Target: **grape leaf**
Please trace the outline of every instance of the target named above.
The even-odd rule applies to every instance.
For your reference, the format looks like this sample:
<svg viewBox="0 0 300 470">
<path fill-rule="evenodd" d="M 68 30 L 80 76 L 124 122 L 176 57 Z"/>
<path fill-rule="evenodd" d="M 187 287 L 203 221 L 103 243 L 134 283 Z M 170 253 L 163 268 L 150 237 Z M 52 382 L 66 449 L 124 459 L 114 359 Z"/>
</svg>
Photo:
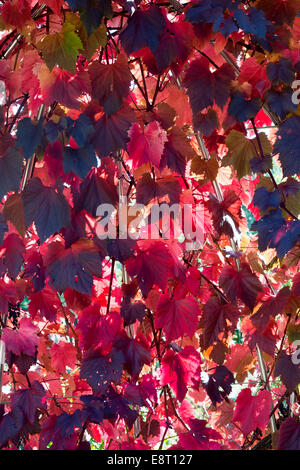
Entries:
<svg viewBox="0 0 300 470">
<path fill-rule="evenodd" d="M 33 320 L 39 312 L 40 318 L 45 318 L 49 321 L 55 321 L 57 317 L 57 313 L 59 306 L 59 302 L 58 300 L 50 289 L 43 289 L 37 292 L 30 295 L 30 301 L 28 310 Z"/>
<path fill-rule="evenodd" d="M 124 360 L 123 354 L 119 351 L 113 351 L 113 353 L 107 356 L 102 355 L 96 351 L 90 351 L 84 356 L 80 372 L 80 377 L 86 379 L 86 380 L 92 388 L 94 392 L 101 395 L 106 393 L 111 383 L 119 384 L 121 380 Z"/>
<path fill-rule="evenodd" d="M 20 271 L 24 260 L 25 246 L 23 240 L 15 233 L 10 233 L 5 239 L 3 243 L 2 248 L 5 250 L 0 259 L 0 270 L 1 274 L 5 273 L 7 272 L 12 279 L 16 278 Z"/>
<path fill-rule="evenodd" d="M 51 348 L 51 364 L 54 369 L 60 374 L 64 375 L 66 372 L 66 368 L 67 366 L 73 369 L 76 363 L 76 358 L 77 354 L 76 349 L 72 343 L 62 341 L 57 344 L 53 344 Z"/>
<path fill-rule="evenodd" d="M 79 148 L 65 147 L 63 150 L 63 166 L 65 173 L 72 172 L 80 178 L 84 179 L 87 175 L 91 168 L 97 166 L 97 159 L 92 145 L 87 145 L 84 147 Z"/>
<path fill-rule="evenodd" d="M 121 315 L 124 319 L 124 325 L 127 326 L 132 324 L 136 322 L 136 320 L 142 321 L 145 316 L 146 312 L 146 310 L 145 305 L 141 302 L 137 302 L 133 303 L 129 302 L 122 302 L 121 307 Z"/>
<path fill-rule="evenodd" d="M 216 441 L 221 439 L 221 435 L 213 429 L 207 426 L 207 421 L 194 418 L 189 418 L 188 423 L 191 430 L 180 434 L 179 443 L 175 446 L 171 447 L 171 450 L 180 450 L 184 449 L 189 450 L 220 450 L 220 444 Z"/>
<path fill-rule="evenodd" d="M 165 19 L 160 8 L 156 5 L 151 5 L 147 8 L 143 9 L 138 8 L 129 19 L 126 28 L 121 33 L 119 37 L 123 48 L 127 55 L 137 51 L 143 47 L 148 47 L 153 52 L 155 52 L 159 45 L 159 38 L 165 25 Z"/>
<path fill-rule="evenodd" d="M 287 389 L 291 394 L 295 390 L 297 386 L 300 382 L 300 369 L 299 364 L 295 364 L 291 356 L 287 354 L 282 350 L 275 363 L 274 376 L 280 376 L 282 381 L 287 388 Z"/>
<path fill-rule="evenodd" d="M 106 156 L 121 149 L 126 149 L 126 145 L 129 140 L 128 131 L 132 124 L 137 119 L 133 110 L 128 104 L 123 104 L 119 111 L 118 111 L 112 115 L 104 115 L 95 123 L 95 133 L 92 142 L 100 157 Z"/>
<path fill-rule="evenodd" d="M 1 199 L 10 191 L 18 191 L 20 184 L 22 173 L 23 163 L 22 158 L 18 150 L 10 147 L 8 147 L 5 152 L 1 151 L 0 154 L 0 195 Z"/>
<path fill-rule="evenodd" d="M 195 390 L 199 389 L 201 369 L 201 361 L 200 354 L 191 346 L 186 346 L 183 350 L 177 353 L 172 350 L 168 350 L 164 355 L 162 359 L 162 372 L 160 381 L 162 386 L 169 385 L 174 392 L 178 400 L 182 402 L 184 399 L 188 390 L 188 386 L 192 386 Z"/>
<path fill-rule="evenodd" d="M 36 348 L 39 343 L 39 339 L 36 333 L 36 328 L 33 324 L 29 319 L 23 318 L 20 322 L 19 329 L 15 330 L 7 328 L 3 329 L 2 339 L 6 346 L 7 350 L 19 356 L 23 353 L 24 354 L 30 356 L 35 356 Z"/>
<path fill-rule="evenodd" d="M 127 147 L 130 158 L 133 160 L 134 168 L 137 168 L 142 165 L 149 162 L 159 167 L 160 161 L 163 151 L 165 143 L 167 140 L 167 136 L 166 131 L 162 129 L 157 121 L 153 121 L 143 128 L 142 130 L 138 123 L 134 123 L 129 132 L 130 140 Z"/>
<path fill-rule="evenodd" d="M 254 98 L 247 100 L 241 92 L 235 92 L 232 97 L 228 107 L 228 113 L 235 117 L 239 121 L 246 121 L 250 119 L 254 118 L 260 109 L 262 104 L 258 98 Z"/>
<path fill-rule="evenodd" d="M 106 114 L 109 115 L 113 114 L 121 108 L 124 99 L 129 93 L 129 87 L 132 79 L 128 65 L 126 56 L 121 53 L 113 64 L 102 64 L 93 62 L 89 70 L 89 74 L 91 79 L 92 91 L 92 97 L 98 100 L 103 107 Z"/>
<path fill-rule="evenodd" d="M 204 307 L 200 322 L 200 327 L 204 328 L 204 332 L 203 336 L 204 342 L 204 348 L 206 349 L 219 339 L 222 337 L 227 338 L 229 332 L 234 333 L 239 315 L 239 313 L 236 307 L 230 304 L 224 304 L 215 296 L 212 295 Z"/>
<path fill-rule="evenodd" d="M 28 227 L 34 222 L 38 234 L 41 242 L 44 242 L 51 235 L 59 231 L 70 223 L 70 208 L 64 196 L 58 191 L 56 192 L 54 188 L 44 186 L 40 179 L 35 177 L 31 179 L 25 188 L 22 194 L 22 198 L 24 206 L 25 221 Z"/>
<path fill-rule="evenodd" d="M 226 144 L 228 148 L 228 153 L 222 160 L 222 166 L 232 165 L 237 172 L 237 175 L 239 179 L 251 173 L 250 161 L 258 156 L 259 149 L 257 139 L 248 139 L 240 132 L 233 129 L 226 138 Z M 272 147 L 265 133 L 259 133 L 259 137 L 262 148 L 265 155 L 270 155 L 272 152 Z"/>
<path fill-rule="evenodd" d="M 236 406 L 234 411 L 233 420 L 234 422 L 238 421 L 239 422 L 244 435 L 247 436 L 250 432 L 255 430 L 258 426 L 262 431 L 267 426 L 272 406 L 272 400 L 270 392 L 266 390 L 261 390 L 256 396 L 252 396 L 250 387 L 241 391 L 238 396 L 236 402 Z"/>
<path fill-rule="evenodd" d="M 166 286 L 169 276 L 171 276 L 174 262 L 170 253 L 162 241 L 146 241 L 138 243 L 136 255 L 126 262 L 126 267 L 130 276 L 137 276 L 137 280 L 143 295 L 147 295 L 154 284 L 163 289 Z"/>
<path fill-rule="evenodd" d="M 267 65 L 266 70 L 267 75 L 269 79 L 276 85 L 280 84 L 281 82 L 289 84 L 293 81 L 295 75 L 295 71 L 292 64 L 291 60 L 282 56 L 279 61 L 275 63 L 271 62 Z"/>
<path fill-rule="evenodd" d="M 221 403 L 230 393 L 232 388 L 232 384 L 235 382 L 232 372 L 228 370 L 226 366 L 220 365 L 216 367 L 214 374 L 208 375 L 208 382 L 202 383 L 208 395 L 212 402 L 213 406 L 216 406 L 216 403 Z"/>
<path fill-rule="evenodd" d="M 110 181 L 105 179 L 99 175 L 96 171 L 92 171 L 85 179 L 80 186 L 80 191 L 78 199 L 75 206 L 79 212 L 83 209 L 95 216 L 97 215 L 97 209 L 100 204 L 110 204 L 114 206 L 116 205 L 118 198 L 117 192 L 115 187 Z"/>
<path fill-rule="evenodd" d="M 16 146 L 22 148 L 23 152 L 25 158 L 28 159 L 32 157 L 34 152 L 40 143 L 44 133 L 43 128 L 43 123 L 41 119 L 37 124 L 32 123 L 31 118 L 24 118 L 18 122 L 17 133 L 17 137 Z"/>
<path fill-rule="evenodd" d="M 196 299 L 190 296 L 186 298 L 177 300 L 171 300 L 168 294 L 162 294 L 159 300 L 156 310 L 154 322 L 156 328 L 163 328 L 164 332 L 165 332 L 167 341 L 171 341 L 180 337 L 184 332 L 191 338 L 192 338 L 198 326 L 198 318 L 200 314 L 200 309 Z"/>
<path fill-rule="evenodd" d="M 138 376 L 144 364 L 149 364 L 151 360 L 151 354 L 147 345 L 144 339 L 141 335 L 137 335 L 135 339 L 129 338 L 125 333 L 117 337 L 114 343 L 114 347 L 118 350 L 122 352 L 124 358 L 124 362 L 123 366 L 126 371 L 133 376 Z"/>
<path fill-rule="evenodd" d="M 299 157 L 300 145 L 299 141 L 300 123 L 300 117 L 295 115 L 289 118 L 280 125 L 276 135 L 277 135 L 277 139 L 274 146 L 274 153 L 279 153 L 279 158 L 281 163 L 284 176 L 289 176 L 300 172 L 300 161 Z"/>
<path fill-rule="evenodd" d="M 163 196 L 168 196 L 170 206 L 176 203 L 178 204 L 181 191 L 180 185 L 178 181 L 175 177 L 171 176 L 165 177 L 167 178 L 162 178 L 157 181 L 154 180 L 149 173 L 145 173 L 141 179 L 138 182 L 136 189 L 136 199 L 137 203 L 141 204 L 148 205 L 151 200 L 156 200 L 154 201 L 159 202 L 165 197 Z"/>
<path fill-rule="evenodd" d="M 300 425 L 298 421 L 291 417 L 287 417 L 284 421 L 280 426 L 278 439 L 277 444 L 277 450 L 300 450 Z"/>
<path fill-rule="evenodd" d="M 252 309 L 255 305 L 258 293 L 264 290 L 258 278 L 251 270 L 247 263 L 241 263 L 241 266 L 239 272 L 230 266 L 225 266 L 222 271 L 219 281 L 220 287 L 224 290 L 226 294 L 233 303 L 238 299 L 242 300 L 248 307 Z"/>
<path fill-rule="evenodd" d="M 50 278 L 52 285 L 61 292 L 68 288 L 70 288 L 85 294 L 90 294 L 93 283 L 93 276 L 101 276 L 102 272 L 101 259 L 97 249 L 91 241 L 86 239 L 81 239 L 74 243 L 67 249 L 59 242 L 54 242 L 49 245 L 46 255 L 45 260 L 47 267 L 47 272 Z"/>
<path fill-rule="evenodd" d="M 234 74 L 232 68 L 226 64 L 223 65 L 211 74 L 209 61 L 205 58 L 200 58 L 191 62 L 191 63 L 185 75 L 183 84 L 187 89 L 192 110 L 194 115 L 206 108 L 213 105 L 214 102 L 221 107 L 225 105 L 229 97 L 231 88 L 231 82 L 234 78 Z"/>
<path fill-rule="evenodd" d="M 12 396 L 12 403 L 13 407 L 18 406 L 22 411 L 27 420 L 32 424 L 35 420 L 36 414 L 38 408 L 42 407 L 43 401 L 46 395 L 46 392 L 44 388 L 38 381 L 34 381 L 31 385 L 31 387 L 26 389 L 21 389 L 15 392 Z"/>
<path fill-rule="evenodd" d="M 96 303 L 83 309 L 80 313 L 77 329 L 80 331 L 80 345 L 84 350 L 93 349 L 99 349 L 104 354 L 110 351 L 113 342 L 116 336 L 120 332 L 121 324 L 121 320 L 120 315 L 115 312 L 111 312 L 106 315 L 100 315 L 100 305 Z"/>
<path fill-rule="evenodd" d="M 75 66 L 77 61 L 78 51 L 83 48 L 82 42 L 78 36 L 74 31 L 74 26 L 69 23 L 64 23 L 62 31 L 63 32 L 46 35 L 38 42 L 37 46 L 43 57 L 50 71 L 57 65 L 60 67 L 73 73 L 75 72 Z"/>
<path fill-rule="evenodd" d="M 247 12 L 247 13 L 243 10 L 237 8 L 234 15 L 236 20 L 241 28 L 246 32 L 244 33 L 249 33 L 253 34 L 259 38 L 265 38 L 267 33 L 267 26 L 271 24 L 268 20 L 266 20 L 264 12 L 255 8 L 256 7 L 250 7 Z"/>
</svg>

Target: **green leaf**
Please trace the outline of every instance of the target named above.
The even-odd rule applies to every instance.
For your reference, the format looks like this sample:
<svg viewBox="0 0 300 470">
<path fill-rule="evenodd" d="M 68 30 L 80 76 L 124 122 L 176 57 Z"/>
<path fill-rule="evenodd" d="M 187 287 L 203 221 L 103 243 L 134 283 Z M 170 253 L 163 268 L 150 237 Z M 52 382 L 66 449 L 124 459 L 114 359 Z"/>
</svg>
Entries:
<svg viewBox="0 0 300 470">
<path fill-rule="evenodd" d="M 300 324 L 289 324 L 287 330 L 288 339 L 290 344 L 294 342 L 295 341 L 300 339 Z"/>
<path fill-rule="evenodd" d="M 20 194 L 16 193 L 17 194 L 11 194 L 4 204 L 3 210 L 3 214 L 6 220 L 11 222 L 15 227 L 21 236 L 24 237 L 26 230 L 26 226 L 24 212 L 24 207 L 22 199 Z"/>
<path fill-rule="evenodd" d="M 66 19 L 67 23 L 73 26 L 75 32 L 79 37 L 82 43 L 83 47 L 80 51 L 81 54 L 89 60 L 100 46 L 103 47 L 107 44 L 107 29 L 104 23 L 100 24 L 100 26 L 89 36 L 79 16 L 73 13 L 66 13 Z"/>
<path fill-rule="evenodd" d="M 84 29 L 84 35 L 80 35 L 81 37 L 84 48 L 81 52 L 83 56 L 90 60 L 93 55 L 97 49 L 101 46 L 104 47 L 107 42 L 106 27 L 104 24 L 100 25 L 96 31 L 95 31 L 88 37 Z"/>
<path fill-rule="evenodd" d="M 249 139 L 242 133 L 233 129 L 226 138 L 226 144 L 228 148 L 228 154 L 222 159 L 222 166 L 228 166 L 232 165 L 237 172 L 237 175 L 239 179 L 251 173 L 250 162 L 251 159 L 260 157 L 259 149 L 257 139 Z M 260 133 L 259 136 L 263 151 L 265 156 L 272 154 L 272 146 L 265 133 Z"/>
<path fill-rule="evenodd" d="M 62 32 L 45 36 L 38 42 L 37 46 L 43 57 L 50 71 L 57 65 L 60 67 L 73 73 L 75 72 L 75 67 L 79 50 L 83 48 L 82 42 L 78 36 L 74 31 L 74 25 L 66 23 L 63 27 Z"/>
</svg>

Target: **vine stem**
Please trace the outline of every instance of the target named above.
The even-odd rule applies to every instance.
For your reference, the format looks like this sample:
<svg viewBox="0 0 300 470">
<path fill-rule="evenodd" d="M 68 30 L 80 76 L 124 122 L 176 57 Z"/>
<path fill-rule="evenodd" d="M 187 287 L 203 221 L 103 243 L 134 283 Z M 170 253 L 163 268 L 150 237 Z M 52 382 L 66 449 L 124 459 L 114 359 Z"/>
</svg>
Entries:
<svg viewBox="0 0 300 470">
<path fill-rule="evenodd" d="M 107 305 L 106 314 L 108 314 L 110 309 L 110 305 L 112 290 L 113 279 L 114 273 L 115 262 L 115 258 L 112 258 L 111 268 L 110 279 L 109 289 Z"/>
<path fill-rule="evenodd" d="M 279 349 L 277 353 L 277 357 L 279 356 L 283 348 L 284 343 L 287 331 L 287 329 L 291 319 L 291 315 L 289 315 L 287 321 L 283 335 Z M 277 362 L 274 360 L 270 371 L 267 377 L 266 383 L 269 384 L 269 381 L 275 366 L 275 362 Z"/>
<path fill-rule="evenodd" d="M 119 204 L 124 202 L 123 201 L 124 196 L 123 179 L 123 168 L 122 164 L 123 158 L 122 160 L 121 152 L 118 152 L 117 157 L 118 166 L 119 172 L 119 180 L 118 184 L 119 200 Z M 129 280 L 128 273 L 123 263 L 122 266 L 122 277 L 124 284 L 128 284 Z M 134 434 L 136 437 L 139 436 L 140 432 L 140 424 L 138 419 L 137 418 L 133 425 Z M 135 337 L 134 336 L 134 332 L 133 325 L 129 325 L 126 329 L 127 335 L 131 338 Z"/>
<path fill-rule="evenodd" d="M 148 91 L 147 89 L 145 75 L 143 65 L 141 59 L 139 58 L 138 60 L 140 68 L 143 83 L 145 94 L 145 98 L 148 105 L 149 102 Z"/>
<path fill-rule="evenodd" d="M 178 413 L 175 406 L 174 401 L 169 387 L 167 384 L 166 389 L 167 393 L 170 399 L 174 413 L 176 417 L 188 432 L 190 431 L 190 430 L 189 426 L 185 423 Z"/>
<path fill-rule="evenodd" d="M 26 163 L 26 164 L 22 177 L 20 190 L 23 191 L 27 183 L 31 177 L 33 173 L 35 162 L 35 155 L 33 155 Z M 39 108 L 37 116 L 37 120 L 40 121 L 43 119 L 43 113 L 45 107 L 43 103 Z"/>
<path fill-rule="evenodd" d="M 88 418 L 84 423 L 77 442 L 77 448 L 80 445 L 83 439 L 84 435 L 85 432 L 89 422 Z"/>
<path fill-rule="evenodd" d="M 257 356 L 260 370 L 261 374 L 261 376 L 265 384 L 265 388 L 271 393 L 270 386 L 267 380 L 267 376 L 265 364 L 262 355 L 259 345 L 257 343 L 256 348 Z M 276 432 L 277 428 L 276 427 L 276 423 L 274 415 L 271 415 L 270 420 L 269 420 L 272 433 Z M 273 403 L 271 406 L 271 411 L 273 408 Z"/>
<path fill-rule="evenodd" d="M 161 441 L 159 446 L 159 450 L 162 450 L 163 445 L 166 435 L 168 431 L 169 425 L 169 419 L 167 402 L 166 387 L 163 387 L 164 401 L 164 405 L 166 417 L 166 425 Z"/>
</svg>

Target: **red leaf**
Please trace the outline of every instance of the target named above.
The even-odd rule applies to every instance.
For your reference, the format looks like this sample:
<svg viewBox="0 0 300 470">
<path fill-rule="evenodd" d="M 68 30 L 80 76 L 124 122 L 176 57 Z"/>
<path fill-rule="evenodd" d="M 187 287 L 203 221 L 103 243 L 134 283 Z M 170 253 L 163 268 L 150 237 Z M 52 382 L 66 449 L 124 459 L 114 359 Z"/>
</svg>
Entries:
<svg viewBox="0 0 300 470">
<path fill-rule="evenodd" d="M 129 140 L 128 131 L 132 123 L 136 121 L 136 117 L 132 108 L 126 103 L 125 103 L 119 111 L 110 116 L 104 115 L 96 122 L 95 129 L 95 134 L 92 142 L 100 157 L 106 156 L 113 152 L 117 151 L 121 149 L 126 149 L 126 145 Z"/>
<path fill-rule="evenodd" d="M 165 142 L 167 142 L 167 135 L 165 130 L 161 128 L 160 124 L 156 120 L 147 125 L 142 129 L 140 125 L 136 123 L 134 123 L 129 132 L 130 141 L 127 146 L 130 158 L 133 160 L 133 167 L 137 168 L 142 165 L 150 162 L 159 167 L 160 160 L 164 149 Z"/>
<path fill-rule="evenodd" d="M 144 364 L 149 364 L 151 360 L 151 354 L 143 336 L 140 334 L 134 339 L 129 337 L 124 333 L 117 338 L 114 344 L 117 350 L 121 350 L 123 354 L 125 359 L 124 363 L 124 367 L 133 377 L 139 374 Z"/>
<path fill-rule="evenodd" d="M 9 25 L 13 26 L 21 30 L 26 23 L 26 22 L 30 21 L 31 17 L 31 12 L 29 3 L 25 0 L 9 0 L 11 1 L 6 1 L 3 5 L 1 10 L 1 14 L 5 23 Z"/>
<path fill-rule="evenodd" d="M 267 79 L 266 68 L 258 63 L 254 57 L 250 57 L 245 61 L 243 62 L 240 73 L 238 79 L 240 84 L 247 82 L 251 84 L 253 88 L 251 97 L 257 97 L 263 98 L 265 93 L 271 86 L 271 82 Z"/>
<path fill-rule="evenodd" d="M 2 273 L 8 272 L 9 276 L 13 279 L 15 279 L 19 272 L 22 264 L 24 260 L 24 256 L 25 248 L 23 240 L 15 233 L 10 233 L 5 239 L 2 248 L 5 250 L 0 259 L 0 270 Z"/>
<path fill-rule="evenodd" d="M 120 315 L 115 312 L 111 312 L 105 316 L 100 313 L 100 304 L 97 303 L 84 309 L 80 312 L 79 321 L 77 327 L 80 332 L 80 345 L 86 350 L 93 348 L 95 349 L 99 347 L 104 355 L 110 350 L 113 340 L 120 330 L 122 321 Z"/>
<path fill-rule="evenodd" d="M 51 447 L 55 450 L 73 450 L 75 449 L 78 438 L 74 432 L 71 436 L 66 436 L 63 440 L 60 431 L 56 426 L 58 417 L 55 415 L 51 415 L 43 421 L 40 434 L 39 445 L 39 450 L 48 450 L 49 442 L 53 443 Z"/>
<path fill-rule="evenodd" d="M 201 275 L 199 270 L 195 267 L 190 267 L 187 272 L 186 275 L 186 286 L 189 291 L 192 295 L 196 297 L 199 295 L 201 283 Z"/>
<path fill-rule="evenodd" d="M 23 353 L 24 354 L 30 356 L 35 356 L 36 348 L 39 343 L 39 339 L 36 333 L 37 329 L 31 322 L 28 318 L 23 318 L 20 322 L 20 327 L 16 330 L 12 330 L 8 328 L 4 328 L 2 338 L 6 346 L 7 350 L 19 356 Z"/>
<path fill-rule="evenodd" d="M 16 290 L 14 285 L 11 280 L 10 283 L 5 282 L 4 280 L 0 279 L 0 310 L 4 315 L 8 313 L 8 302 L 13 300 L 15 298 L 16 294 Z"/>
<path fill-rule="evenodd" d="M 193 32 L 189 23 L 183 21 L 173 22 L 166 20 L 167 22 L 163 32 L 162 32 L 159 45 L 154 54 L 157 67 L 160 72 L 171 65 L 177 70 L 179 71 L 188 58 L 192 46 L 193 36 Z"/>
<path fill-rule="evenodd" d="M 54 242 L 47 247 L 47 251 L 45 259 L 45 264 L 47 265 L 48 273 L 51 279 L 51 284 L 56 288 L 62 291 L 68 288 L 71 288 L 85 294 L 90 294 L 93 284 L 93 275 L 100 276 L 102 272 L 101 261 L 97 248 L 90 240 L 84 239 L 79 239 L 68 248 L 66 250 L 61 242 Z"/>
<path fill-rule="evenodd" d="M 52 144 L 49 144 L 45 150 L 44 159 L 45 164 L 47 169 L 50 180 L 54 185 L 58 178 L 64 176 L 63 164 L 62 145 L 58 140 Z"/>
<path fill-rule="evenodd" d="M 224 233 L 230 237 L 235 237 L 239 230 L 239 223 L 241 203 L 240 196 L 231 190 L 226 190 L 224 194 L 224 199 L 220 202 L 215 195 L 211 194 L 207 206 L 212 214 L 214 228 L 219 236 Z"/>
<path fill-rule="evenodd" d="M 275 355 L 274 354 L 276 343 L 278 339 L 278 335 L 276 333 L 277 327 L 276 323 L 272 317 L 265 328 L 261 330 L 256 328 L 252 323 L 249 317 L 244 317 L 242 324 L 242 330 L 245 336 L 245 340 L 251 350 L 255 350 L 257 344 L 264 352 L 265 352 L 271 356 Z"/>
<path fill-rule="evenodd" d="M 300 273 L 298 273 L 294 276 L 293 281 L 292 293 L 297 296 L 300 297 Z"/>
<path fill-rule="evenodd" d="M 193 418 L 190 418 L 188 422 L 191 429 L 191 431 L 180 434 L 179 439 L 178 448 L 188 450 L 220 450 L 220 444 L 216 441 L 222 438 L 220 434 L 214 430 L 208 427 L 206 427 L 207 423 L 205 420 L 201 420 Z M 178 447 L 174 446 L 170 449 L 175 449 Z"/>
<path fill-rule="evenodd" d="M 204 333 L 203 337 L 204 341 L 204 348 L 206 349 L 219 339 L 226 338 L 230 332 L 234 333 L 239 315 L 239 311 L 234 305 L 230 304 L 222 303 L 220 299 L 215 296 L 211 296 L 207 303 L 205 304 L 200 322 L 200 327 L 204 328 Z"/>
<path fill-rule="evenodd" d="M 35 420 L 36 414 L 37 409 L 42 406 L 43 400 L 46 394 L 46 393 L 42 385 L 39 382 L 35 381 L 31 384 L 31 388 L 25 389 L 21 389 L 16 392 L 12 395 L 12 405 L 20 407 L 25 416 L 29 423 L 33 424 Z"/>
<path fill-rule="evenodd" d="M 212 402 L 213 406 L 216 406 L 216 403 L 221 403 L 230 394 L 232 389 L 232 385 L 234 382 L 234 378 L 232 373 L 226 366 L 220 365 L 215 368 L 214 374 L 207 374 L 206 381 L 203 380 L 203 386 Z"/>
<path fill-rule="evenodd" d="M 272 405 L 271 393 L 266 390 L 261 390 L 256 396 L 252 396 L 250 387 L 241 391 L 238 396 L 236 402 L 236 407 L 234 411 L 233 422 L 239 421 L 244 435 L 247 436 L 250 432 L 255 430 L 258 426 L 262 430 L 264 430 L 268 423 Z"/>
<path fill-rule="evenodd" d="M 61 104 L 72 109 L 80 109 L 80 97 L 86 93 L 90 93 L 91 88 L 87 72 L 82 72 L 74 76 L 69 72 L 62 69 L 54 68 L 51 75 L 52 80 L 49 85 L 47 81 L 41 83 L 42 93 L 45 103 L 51 105 L 53 101 L 57 101 Z"/>
<path fill-rule="evenodd" d="M 122 105 L 123 99 L 129 94 L 129 86 L 132 79 L 128 65 L 127 57 L 121 53 L 113 64 L 102 64 L 94 61 L 89 69 L 90 78 L 91 76 L 92 94 L 93 98 L 97 99 L 104 108 L 104 111 L 109 115 L 114 113 L 119 110 Z"/>
<path fill-rule="evenodd" d="M 181 187 L 176 177 L 169 176 L 162 178 L 157 181 L 154 180 L 149 173 L 145 173 L 141 179 L 138 182 L 136 189 L 136 200 L 138 204 L 142 204 L 147 205 L 151 200 L 155 200 L 157 202 L 165 201 L 166 195 L 168 198 L 168 203 L 172 204 L 179 203 L 181 191 Z"/>
<path fill-rule="evenodd" d="M 238 299 L 242 300 L 249 308 L 253 309 L 256 303 L 258 293 L 263 291 L 262 285 L 257 277 L 251 270 L 247 263 L 241 263 L 241 266 L 239 272 L 232 267 L 226 265 L 223 269 L 219 281 L 220 286 L 224 291 L 230 300 L 234 302 Z"/>
<path fill-rule="evenodd" d="M 49 7 L 50 7 L 53 12 L 58 15 L 60 14 L 61 8 L 64 2 L 64 0 L 46 0 L 42 3 L 44 3 Z"/>
<path fill-rule="evenodd" d="M 194 115 L 200 112 L 204 109 L 216 103 L 221 109 L 225 105 L 230 95 L 231 86 L 231 82 L 234 78 L 234 73 L 232 69 L 228 64 L 224 64 L 212 73 L 210 70 L 210 62 L 205 58 L 201 57 L 192 61 L 187 70 L 185 75 L 183 84 L 187 89 L 191 105 Z"/>
<path fill-rule="evenodd" d="M 283 310 L 290 296 L 290 289 L 286 286 L 278 292 L 278 294 L 274 297 L 269 297 L 261 306 L 254 315 L 251 316 L 251 321 L 256 328 L 260 330 L 264 330 L 267 326 L 270 320 L 270 316 L 274 317 L 278 314 L 282 313 Z"/>
<path fill-rule="evenodd" d="M 41 318 L 45 318 L 51 322 L 56 321 L 57 312 L 59 307 L 59 302 L 55 294 L 52 290 L 48 289 L 43 289 L 43 290 L 35 293 L 30 296 L 29 312 L 33 320 L 39 312 Z"/>
<path fill-rule="evenodd" d="M 169 277 L 171 277 L 174 264 L 172 256 L 162 241 L 148 241 L 139 241 L 137 245 L 136 255 L 127 261 L 126 266 L 129 276 L 137 276 L 138 283 L 145 297 L 148 293 L 154 284 L 162 289 L 165 288 Z"/>
<path fill-rule="evenodd" d="M 171 387 L 179 401 L 183 401 L 188 390 L 188 386 L 192 386 L 195 390 L 199 389 L 201 369 L 200 367 L 201 361 L 200 354 L 191 346 L 186 346 L 183 350 L 177 353 L 170 349 L 164 355 L 162 361 L 162 365 L 161 386 L 168 385 Z"/>
<path fill-rule="evenodd" d="M 174 300 L 170 299 L 169 294 L 163 294 L 160 298 L 157 306 L 154 320 L 155 328 L 162 328 L 166 336 L 168 342 L 180 337 L 185 333 L 192 338 L 198 326 L 198 320 L 200 313 L 199 303 L 192 297 L 188 297 L 184 299 Z"/>
<path fill-rule="evenodd" d="M 72 370 L 75 366 L 77 353 L 76 349 L 72 343 L 63 341 L 61 341 L 57 344 L 53 344 L 51 348 L 51 364 L 58 374 L 64 375 L 66 371 L 66 366 L 70 367 Z"/>
</svg>

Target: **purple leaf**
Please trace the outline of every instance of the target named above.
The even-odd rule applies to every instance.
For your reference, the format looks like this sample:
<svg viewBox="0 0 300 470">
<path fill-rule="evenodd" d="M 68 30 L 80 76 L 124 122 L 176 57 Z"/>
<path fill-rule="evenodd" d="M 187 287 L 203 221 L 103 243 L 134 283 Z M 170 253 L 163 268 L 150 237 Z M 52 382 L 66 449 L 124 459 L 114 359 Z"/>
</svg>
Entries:
<svg viewBox="0 0 300 470">
<path fill-rule="evenodd" d="M 59 232 L 62 227 L 67 226 L 70 222 L 70 208 L 65 198 L 62 194 L 51 187 L 44 186 L 39 178 L 32 178 L 26 186 L 23 192 L 22 197 L 24 205 L 24 213 L 27 226 L 30 226 L 34 222 L 41 242 L 44 242 L 51 235 L 57 232 Z"/>
</svg>

